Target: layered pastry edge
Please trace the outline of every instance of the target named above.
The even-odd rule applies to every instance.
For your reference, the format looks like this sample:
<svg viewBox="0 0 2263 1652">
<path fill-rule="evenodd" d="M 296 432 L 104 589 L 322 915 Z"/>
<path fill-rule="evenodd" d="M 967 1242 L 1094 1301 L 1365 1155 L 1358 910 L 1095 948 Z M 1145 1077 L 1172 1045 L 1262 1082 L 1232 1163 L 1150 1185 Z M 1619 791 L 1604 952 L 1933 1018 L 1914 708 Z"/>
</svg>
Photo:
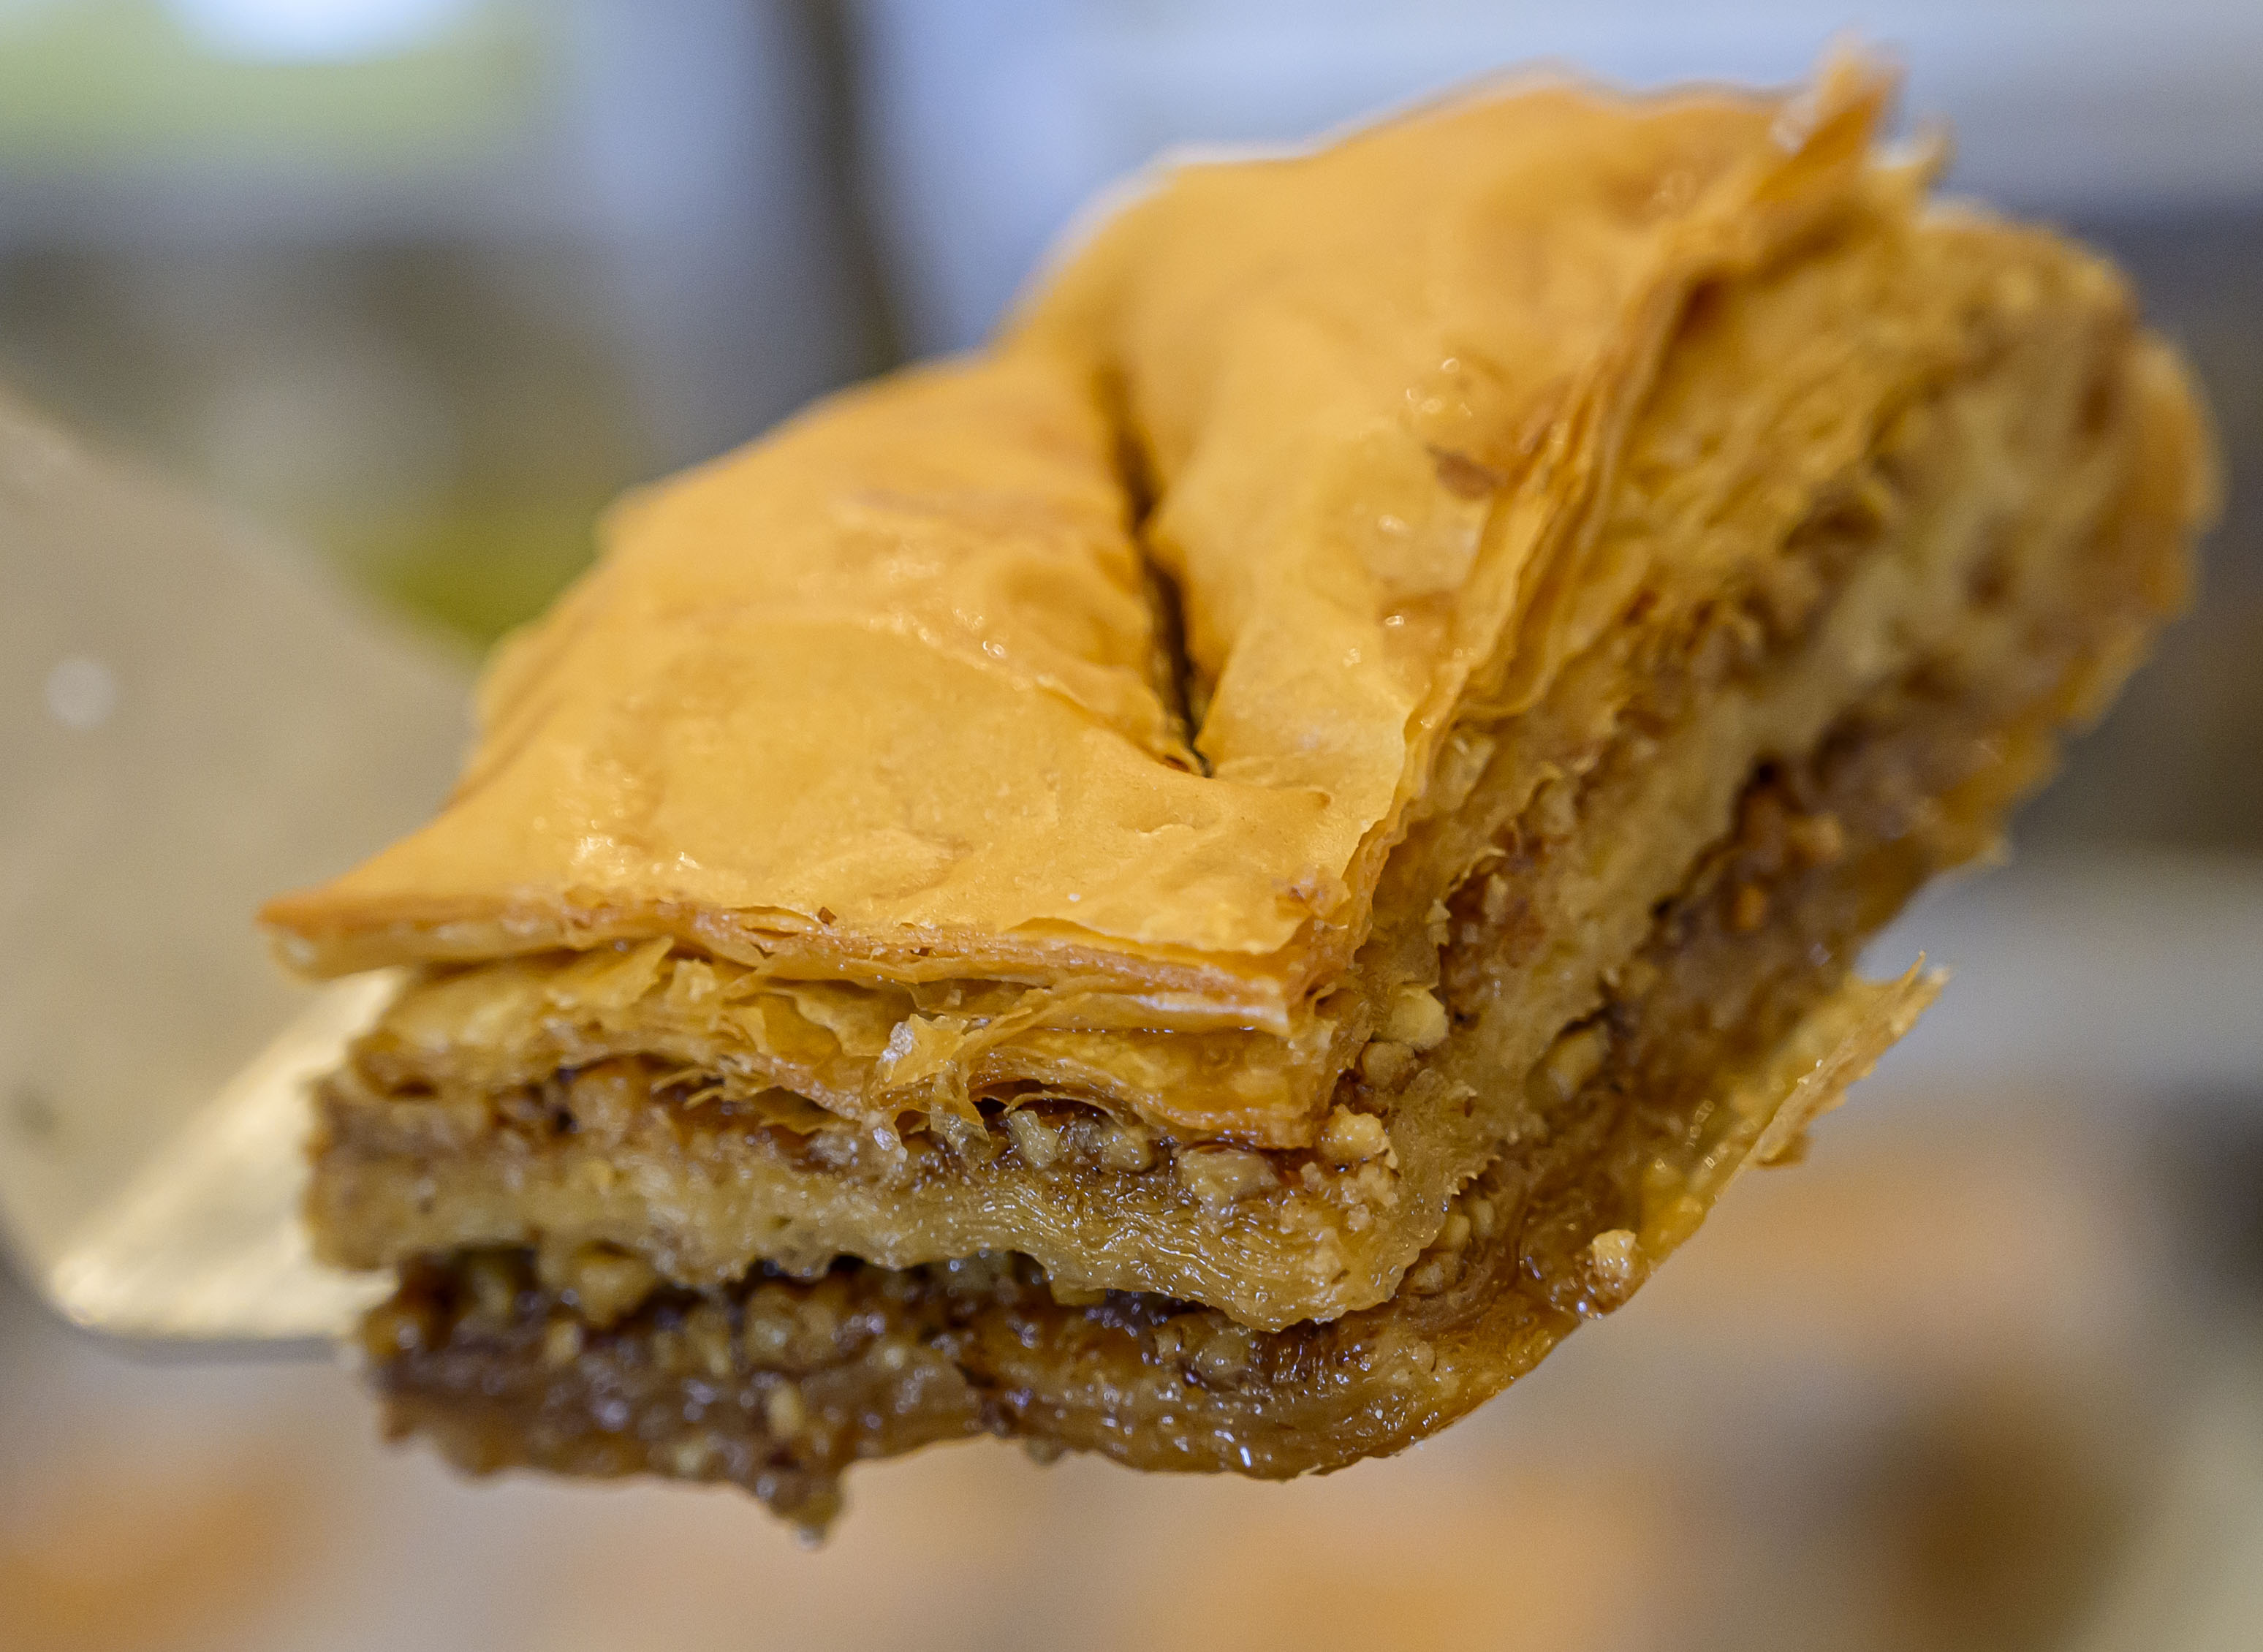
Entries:
<svg viewBox="0 0 2263 1652">
<path fill-rule="evenodd" d="M 1975 585 L 2065 578 L 2085 514 L 2101 512 L 2148 441 L 2173 447 L 2181 391 L 2151 345 L 2129 331 L 2125 298 L 2099 265 L 2005 238 L 2030 284 L 2063 283 L 2061 322 L 1996 341 L 1994 359 L 1898 395 L 1857 461 L 1829 478 L 1762 571 L 1793 587 L 1718 602 L 1690 632 L 1651 639 L 1653 659 L 1629 662 L 1605 647 L 1565 668 L 1557 696 L 1499 726 L 1466 728 L 1451 752 L 1486 752 L 1400 845 L 1408 882 L 1443 873 L 1442 902 L 1386 872 L 1361 1007 L 1336 1029 L 1327 1108 L 1303 1141 L 1276 1148 L 1220 1116 L 1208 1131 L 1011 1067 L 975 1114 L 854 1113 L 855 1085 L 828 1110 L 757 1075 L 733 1083 L 690 1043 L 638 1049 L 637 1009 L 746 989 L 736 1011 L 776 1025 L 775 1000 L 799 996 L 795 1019 L 857 1032 L 872 1047 L 951 1011 L 946 984 L 927 989 L 928 1018 L 872 1011 L 913 989 L 773 981 L 655 942 L 489 965 L 413 985 L 347 1071 L 330 1081 L 315 1196 L 317 1237 L 330 1259 L 367 1268 L 452 1247 L 543 1242 L 549 1275 L 563 1280 L 579 1251 L 629 1252 L 683 1285 L 721 1284 L 759 1260 L 810 1272 L 843 1253 L 899 1267 L 994 1250 L 1032 1256 L 1067 1290 L 1139 1289 L 1211 1303 L 1266 1330 L 1380 1302 L 1448 1217 L 1447 1199 L 1512 1134 L 1563 1031 L 1590 1011 L 1646 919 L 1726 818 L 1739 778 L 1767 753 L 1800 753 L 1852 695 L 1971 624 L 2009 646 L 2006 613 L 1975 614 Z M 2021 450 L 2016 430 L 2042 407 L 2086 418 L 2057 376 L 2105 380 L 2119 409 L 2088 453 Z M 468 1025 L 501 1050 L 548 1050 L 506 1087 L 453 1086 L 416 1055 L 461 1049 Z M 1460 951 L 1514 982 L 1448 1014 L 1435 995 L 1450 928 L 1468 932 Z M 1257 1034 L 1204 1034 L 1233 1078 Z M 1142 1035 L 1036 1028 L 1021 1042 L 1130 1041 Z M 1446 916 L 1474 873 L 1486 892 L 1474 911 Z M 1978 225 L 1922 232 L 1987 242 L 2002 232 Z"/>
<path fill-rule="evenodd" d="M 435 836 L 270 910 L 301 962 L 408 964 L 400 995 L 320 1092 L 310 1217 L 319 1254 L 348 1266 L 398 1271 L 360 1341 L 393 1422 L 471 1467 L 654 1474 L 744 1484 L 790 1518 L 821 1526 L 848 1463 L 992 1432 L 1145 1467 L 1281 1476 L 1398 1449 L 1452 1420 L 1530 1367 L 1583 1316 L 1609 1311 L 1684 1239 L 1746 1164 L 1792 1152 L 1808 1122 L 1906 1028 L 1936 982 L 1850 974 L 1860 946 L 1928 876 L 1989 851 L 2066 727 L 2093 714 L 2183 597 L 2189 539 L 2213 506 L 2206 435 L 2173 357 L 2139 326 L 2119 278 L 2050 235 L 1923 204 L 1920 171 L 1868 153 L 1880 90 L 1857 74 L 1787 106 L 1753 149 L 1757 104 L 1619 105 L 1638 153 L 1672 157 L 1689 121 L 1690 185 L 1705 209 L 1623 199 L 1606 164 L 1601 234 L 1652 260 L 1518 452 L 1407 436 L 1376 447 L 1377 497 L 1416 499 L 1413 571 L 1453 543 L 1463 582 L 1343 626 L 1312 591 L 1347 573 L 1319 554 L 1252 616 L 1201 539 L 1265 517 L 1268 493 L 1172 433 L 1188 421 L 1155 388 L 1062 344 L 1121 303 L 1128 361 L 1213 275 L 1171 245 L 1073 275 L 985 358 L 922 369 L 631 504 L 625 552 L 490 677 L 483 744 Z M 1143 839 L 1082 952 L 1059 912 L 923 946 L 921 857 L 1006 879 L 989 848 L 888 825 L 840 844 L 769 798 L 742 866 L 702 866 L 729 811 L 702 802 L 690 825 L 667 814 L 792 699 L 754 685 L 784 661 L 816 705 L 830 693 L 880 731 L 808 772 L 917 810 L 922 773 L 1005 759 L 1025 702 L 970 699 L 965 718 L 931 691 L 989 671 L 1037 707 L 1047 737 L 998 786 Z M 687 553 L 749 524 L 816 512 L 807 589 L 717 576 Z M 1335 509 L 1366 448 L 1298 427 L 1282 510 Z M 1296 733 L 1297 648 L 1343 648 L 1346 752 Z M 591 800 L 588 885 L 546 886 L 558 847 L 543 809 Z M 932 701 L 870 699 L 851 648 L 882 633 Z M 1409 753 L 1387 808 L 1360 755 L 1402 699 Z M 1204 665 L 1240 608 L 1273 702 Z M 1151 947 L 1132 934 L 1142 877 L 1180 865 Z M 804 896 L 865 854 L 871 912 Z M 531 871 L 525 922 L 481 908 L 522 849 Z M 720 902 L 783 844 L 780 905 Z M 1344 863 L 1262 869 L 1308 826 Z M 987 601 L 1015 609 L 996 641 L 940 634 Z M 1450 647 L 1467 606 L 1522 634 Z M 1611 105 L 1533 105 L 1566 129 L 1609 123 Z M 667 670 L 576 676 L 648 644 Z M 683 869 L 682 898 L 651 902 L 654 867 Z M 649 772 L 604 743 L 667 744 Z M 876 953 L 871 913 L 909 915 Z"/>
</svg>

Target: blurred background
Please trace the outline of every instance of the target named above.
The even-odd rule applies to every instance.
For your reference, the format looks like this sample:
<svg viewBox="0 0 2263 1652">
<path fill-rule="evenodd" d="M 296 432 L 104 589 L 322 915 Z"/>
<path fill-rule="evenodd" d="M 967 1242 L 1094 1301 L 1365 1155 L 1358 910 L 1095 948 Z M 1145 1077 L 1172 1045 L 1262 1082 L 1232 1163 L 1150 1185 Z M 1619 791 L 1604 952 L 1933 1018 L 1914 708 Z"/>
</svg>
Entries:
<svg viewBox="0 0 2263 1652">
<path fill-rule="evenodd" d="M 2263 1634 L 2263 10 L 2250 0 L 1616 0 L 1576 7 L 1493 0 L 0 0 L 0 394 L 269 533 L 452 675 L 587 561 L 591 516 L 618 489 L 742 441 L 816 394 L 907 358 L 977 343 L 1084 199 L 1173 145 L 1285 141 L 1533 57 L 1639 85 L 1691 76 L 1788 81 L 1848 31 L 1907 64 L 1907 118 L 1956 128 L 1952 185 L 2106 245 L 2198 367 L 2220 422 L 2231 487 L 2194 607 L 2021 825 L 2015 864 L 1932 897 L 1878 946 L 1882 968 L 1927 949 L 1962 979 L 1793 1175 L 1755 1177 L 1631 1312 L 1583 1334 L 1505 1402 L 1408 1457 L 1294 1488 L 1163 1482 L 975 1446 L 852 1478 L 850 1516 L 815 1555 L 731 1496 L 455 1482 L 420 1453 L 384 1451 L 348 1374 L 316 1361 L 155 1361 L 71 1332 L 0 1277 L 0 1648 L 1197 1645 L 1619 1648 L 2252 1648 Z M 117 686 L 1 585 L 43 720 L 91 728 Z M 78 897 L 27 843 L 75 830 L 0 772 L 0 921 Z M 26 1080 L 1 1099 L 0 1148 L 31 1163 L 68 1133 L 70 1106 Z M 0 1004 L 0 1066 L 54 1033 Z M 228 619 L 189 587 L 167 600 L 182 631 Z M 226 940 L 262 969 L 231 893 Z"/>
</svg>

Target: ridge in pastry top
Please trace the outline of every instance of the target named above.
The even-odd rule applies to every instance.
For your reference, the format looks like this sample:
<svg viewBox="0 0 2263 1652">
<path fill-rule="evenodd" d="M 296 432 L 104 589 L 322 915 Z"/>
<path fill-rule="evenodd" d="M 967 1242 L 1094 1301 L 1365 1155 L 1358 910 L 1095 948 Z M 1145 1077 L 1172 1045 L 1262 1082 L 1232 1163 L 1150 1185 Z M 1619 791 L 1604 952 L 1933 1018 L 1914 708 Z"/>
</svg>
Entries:
<svg viewBox="0 0 2263 1652">
<path fill-rule="evenodd" d="M 544 620 L 505 643 L 482 684 L 476 749 L 436 820 L 331 884 L 277 899 L 263 913 L 291 962 L 316 974 L 660 936 L 791 976 L 1038 978 L 1197 1001 L 1246 1025 L 1283 1031 L 1312 988 L 1341 970 L 1365 932 L 1377 879 L 1458 712 L 1529 704 L 1559 663 L 1616 619 L 1650 570 L 1596 556 L 1593 519 L 1621 436 L 1693 288 L 1752 267 L 1845 213 L 1912 208 L 1920 183 L 1872 155 L 1888 78 L 1850 60 L 1796 98 L 1709 91 L 1632 102 L 1563 84 L 1441 105 L 1296 158 L 1182 167 L 1100 229 L 983 352 L 842 392 L 748 446 L 625 498 L 607 518 L 602 561 Z"/>
</svg>

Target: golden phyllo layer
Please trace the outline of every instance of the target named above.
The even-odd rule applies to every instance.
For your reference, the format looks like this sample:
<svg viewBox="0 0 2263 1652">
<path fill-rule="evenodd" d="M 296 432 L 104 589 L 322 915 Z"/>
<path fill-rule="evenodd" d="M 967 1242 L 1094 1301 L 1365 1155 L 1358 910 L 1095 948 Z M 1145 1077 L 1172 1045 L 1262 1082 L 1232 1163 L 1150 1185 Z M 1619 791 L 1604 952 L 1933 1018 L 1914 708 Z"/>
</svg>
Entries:
<svg viewBox="0 0 2263 1652">
<path fill-rule="evenodd" d="M 860 1266 L 856 1287 L 911 1293 L 970 1257 L 1072 1317 L 1105 1292 L 1309 1347 L 1364 1348 L 1442 1254 L 1471 1251 L 1471 1192 L 1610 1147 L 1619 1212 L 1573 1248 L 1621 1232 L 1630 1282 L 1682 1235 L 1813 1072 L 1846 1076 L 1914 1012 L 1917 982 L 1855 1016 L 1852 951 L 1924 874 L 1983 850 L 2065 722 L 2101 705 L 2183 588 L 2188 538 L 2210 502 L 2204 441 L 2187 387 L 2108 266 L 2051 235 L 1927 203 L 1926 168 L 1873 150 L 1884 83 L 1852 63 L 1791 98 L 1691 92 L 1637 102 L 1553 84 L 1441 105 L 1296 159 L 1179 167 L 1093 235 L 984 353 L 864 386 L 616 509 L 600 565 L 490 668 L 467 772 L 435 822 L 336 882 L 267 909 L 286 956 L 316 974 L 399 966 L 402 992 L 324 1090 L 312 1214 L 329 1258 L 416 1272 L 398 1389 L 423 1420 L 481 1364 L 529 1372 L 528 1312 L 639 1359 L 617 1313 L 745 1315 L 748 1295 Z M 1614 1109 L 1653 1080 L 1694 1129 L 1734 1089 L 1739 1144 L 1630 1170 Z M 1693 1011 L 1670 915 L 1701 908 L 1730 944 L 1701 974 L 1719 1018 Z M 1542 1204 L 1487 1192 L 1489 1275 L 1507 1280 Z M 450 1255 L 513 1278 L 510 1311 L 461 1319 Z M 1040 1437 L 1088 1445 L 1138 1412 L 1066 1400 Z M 1428 1411 L 1434 1427 L 1561 1332 L 1520 1343 Z M 738 1439 L 740 1459 L 826 1479 L 830 1458 Z M 1721 882 L 1769 798 L 1768 876 Z M 1284 1355 L 1261 1409 L 1327 1376 L 1319 1355 Z M 1843 777 L 1872 746 L 1896 778 L 1890 808 Z M 612 1457 L 519 1445 L 502 1455 L 572 1467 Z"/>
</svg>

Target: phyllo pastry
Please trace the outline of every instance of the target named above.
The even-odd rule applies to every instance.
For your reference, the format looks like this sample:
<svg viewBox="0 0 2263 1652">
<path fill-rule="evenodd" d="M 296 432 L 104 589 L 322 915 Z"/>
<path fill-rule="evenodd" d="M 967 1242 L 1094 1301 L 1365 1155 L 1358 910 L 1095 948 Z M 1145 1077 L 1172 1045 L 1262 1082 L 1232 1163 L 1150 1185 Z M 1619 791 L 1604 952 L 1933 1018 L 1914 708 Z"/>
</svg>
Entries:
<svg viewBox="0 0 2263 1652">
<path fill-rule="evenodd" d="M 1401 1447 L 1477 1404 L 1640 1283 L 1743 1165 L 1779 1156 L 1918 1012 L 1932 982 L 1855 980 L 1860 946 L 1929 874 L 1988 849 L 2066 723 L 2096 711 L 2179 597 L 2211 483 L 2194 396 L 2111 268 L 2053 235 L 1927 200 L 1930 160 L 1876 149 L 1884 78 L 1847 62 L 1798 94 L 1618 97 L 1561 83 L 1456 98 L 1294 158 L 1179 166 L 1099 228 L 1031 294 L 989 349 L 838 395 L 763 439 L 616 506 L 596 569 L 493 661 L 465 776 L 434 822 L 334 882 L 265 910 L 288 960 L 314 975 L 399 967 L 399 996 L 322 1090 L 310 1219 L 325 1257 L 402 1276 L 364 1337 L 396 1426 L 430 1431 L 461 1462 L 740 1481 L 797 1520 L 822 1522 L 846 1462 L 984 1431 L 1160 1467 L 1287 1475 Z"/>
</svg>

